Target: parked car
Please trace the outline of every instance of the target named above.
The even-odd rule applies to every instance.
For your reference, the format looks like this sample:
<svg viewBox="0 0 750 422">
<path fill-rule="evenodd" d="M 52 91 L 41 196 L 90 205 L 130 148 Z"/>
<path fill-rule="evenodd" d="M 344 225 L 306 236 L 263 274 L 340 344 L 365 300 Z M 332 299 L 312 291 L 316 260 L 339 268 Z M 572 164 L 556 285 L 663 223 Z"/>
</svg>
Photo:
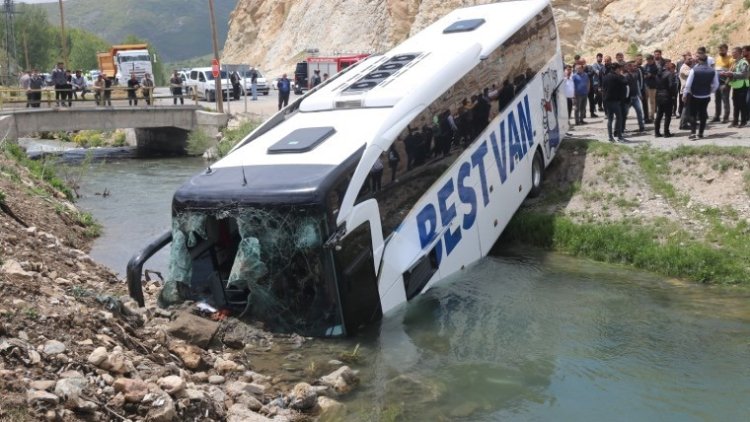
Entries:
<svg viewBox="0 0 750 422">
<path fill-rule="evenodd" d="M 195 68 L 191 69 L 188 78 L 187 88 L 190 93 L 195 93 L 198 97 L 210 102 L 216 101 L 215 80 L 210 67 L 204 67 L 200 68 Z M 226 71 L 221 71 L 220 77 L 221 81 L 222 98 L 225 100 L 233 96 L 233 89 Z"/>
<path fill-rule="evenodd" d="M 264 95 L 269 95 L 270 88 L 268 83 L 262 72 L 255 68 L 256 74 L 257 72 L 256 87 L 257 93 Z M 243 95 L 252 95 L 251 88 L 251 71 L 249 70 L 240 75 L 244 77 Z"/>
<path fill-rule="evenodd" d="M 190 70 L 181 70 L 183 71 L 178 71 L 178 76 L 182 80 L 183 90 L 183 94 L 186 95 L 190 95 L 192 94 L 191 89 L 191 87 L 189 83 L 189 78 Z"/>
</svg>

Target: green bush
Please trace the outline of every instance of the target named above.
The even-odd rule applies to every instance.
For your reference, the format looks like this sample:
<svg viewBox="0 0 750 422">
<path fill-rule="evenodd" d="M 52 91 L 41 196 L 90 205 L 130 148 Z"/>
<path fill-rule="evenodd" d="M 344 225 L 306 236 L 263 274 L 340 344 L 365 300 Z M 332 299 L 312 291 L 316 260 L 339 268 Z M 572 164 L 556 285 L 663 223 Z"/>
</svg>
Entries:
<svg viewBox="0 0 750 422">
<path fill-rule="evenodd" d="M 219 159 L 227 155 L 235 145 L 243 139 L 255 129 L 258 125 L 258 123 L 254 121 L 245 121 L 240 124 L 240 126 L 234 129 L 225 129 L 223 136 L 217 145 L 217 153 Z"/>
<path fill-rule="evenodd" d="M 188 136 L 187 142 L 187 146 L 186 150 L 189 155 L 196 156 L 201 155 L 207 150 L 213 146 L 214 142 L 213 138 L 209 135 L 203 130 L 199 128 L 190 132 Z"/>
<path fill-rule="evenodd" d="M 73 136 L 73 142 L 80 146 L 85 148 L 96 147 L 100 147 L 105 144 L 104 137 L 101 131 L 93 130 L 84 130 L 79 132 Z"/>
<path fill-rule="evenodd" d="M 116 147 L 121 147 L 126 145 L 126 135 L 124 131 L 117 130 L 113 135 L 112 138 L 112 145 Z"/>
</svg>

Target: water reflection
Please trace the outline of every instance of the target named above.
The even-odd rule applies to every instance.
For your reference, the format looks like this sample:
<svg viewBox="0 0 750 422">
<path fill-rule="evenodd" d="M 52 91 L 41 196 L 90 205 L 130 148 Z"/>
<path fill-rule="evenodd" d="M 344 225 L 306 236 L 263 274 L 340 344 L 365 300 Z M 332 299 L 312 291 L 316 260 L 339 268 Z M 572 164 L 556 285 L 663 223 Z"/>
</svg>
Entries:
<svg viewBox="0 0 750 422">
<path fill-rule="evenodd" d="M 351 403 L 366 421 L 372 413 L 381 418 L 398 414 L 401 420 L 738 420 L 750 416 L 750 405 L 745 398 L 750 391 L 749 343 L 750 325 L 750 295 L 747 290 L 708 288 L 702 286 L 676 284 L 645 273 L 560 256 L 531 254 L 523 256 L 491 257 L 417 299 L 381 325 L 379 336 L 369 346 L 372 359 L 364 373 L 366 387 Z"/>
</svg>

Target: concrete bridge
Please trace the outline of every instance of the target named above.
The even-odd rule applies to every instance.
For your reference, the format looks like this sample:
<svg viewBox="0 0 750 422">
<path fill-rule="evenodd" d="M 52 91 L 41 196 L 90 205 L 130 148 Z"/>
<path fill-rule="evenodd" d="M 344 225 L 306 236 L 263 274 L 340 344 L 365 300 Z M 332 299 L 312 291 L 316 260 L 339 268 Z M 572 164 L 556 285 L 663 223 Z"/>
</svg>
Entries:
<svg viewBox="0 0 750 422">
<path fill-rule="evenodd" d="M 135 129 L 137 147 L 140 155 L 184 155 L 189 132 L 199 128 L 213 136 L 228 123 L 229 116 L 225 114 L 205 111 L 195 106 L 155 106 L 153 107 L 68 107 L 44 109 L 18 109 L 0 112 L 0 138 L 16 141 L 19 137 L 30 136 L 34 133 L 94 129 L 101 130 L 111 130 L 129 128 Z"/>
</svg>

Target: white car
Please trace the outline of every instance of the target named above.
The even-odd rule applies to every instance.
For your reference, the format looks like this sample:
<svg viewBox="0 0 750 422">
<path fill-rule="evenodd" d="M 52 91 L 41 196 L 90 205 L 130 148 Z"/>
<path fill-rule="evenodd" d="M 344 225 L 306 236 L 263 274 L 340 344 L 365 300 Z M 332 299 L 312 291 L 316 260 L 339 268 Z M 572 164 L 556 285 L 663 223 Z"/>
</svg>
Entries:
<svg viewBox="0 0 750 422">
<path fill-rule="evenodd" d="M 270 88 L 265 78 L 261 72 L 257 69 L 254 70 L 257 72 L 256 89 L 258 94 L 269 95 Z M 251 86 L 252 88 L 251 79 L 251 71 L 248 70 L 240 75 L 244 77 L 244 83 L 243 94 L 248 95 L 252 95 Z"/>
<path fill-rule="evenodd" d="M 215 79 L 212 73 L 211 67 L 203 67 L 201 68 L 194 68 L 190 70 L 188 77 L 186 88 L 188 92 L 194 93 L 199 97 L 211 102 L 216 101 Z M 225 100 L 232 97 L 233 90 L 232 85 L 228 78 L 227 71 L 221 71 L 221 82 L 222 98 Z"/>
</svg>

